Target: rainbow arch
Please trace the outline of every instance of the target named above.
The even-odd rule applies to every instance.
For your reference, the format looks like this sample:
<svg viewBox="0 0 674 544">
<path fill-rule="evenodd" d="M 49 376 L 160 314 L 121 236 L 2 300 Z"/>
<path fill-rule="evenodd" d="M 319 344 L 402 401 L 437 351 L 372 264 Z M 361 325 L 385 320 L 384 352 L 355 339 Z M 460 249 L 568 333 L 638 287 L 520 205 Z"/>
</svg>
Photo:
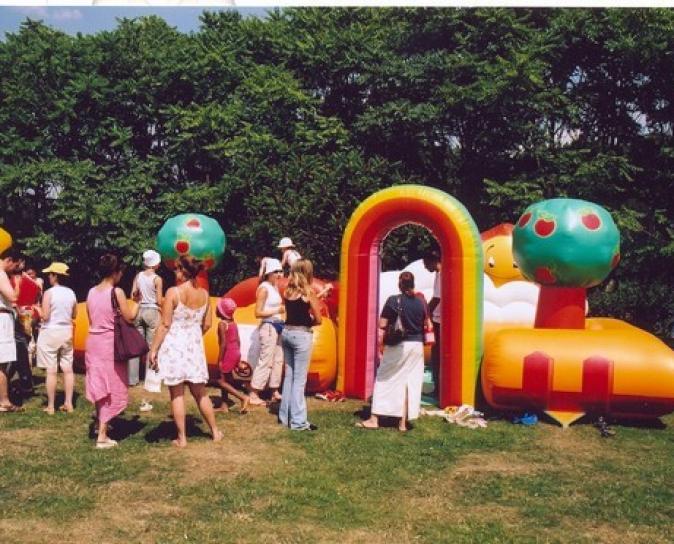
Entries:
<svg viewBox="0 0 674 544">
<path fill-rule="evenodd" d="M 343 237 L 341 250 L 338 343 L 338 389 L 353 397 L 367 399 L 372 393 L 378 356 L 376 342 L 381 241 L 394 229 L 405 224 L 414 223 L 424 226 L 438 239 L 442 253 L 442 315 L 439 402 L 443 406 L 467 403 L 474 405 L 479 362 L 482 355 L 483 297 L 483 254 L 479 232 L 471 216 L 460 202 L 445 192 L 433 188 L 415 185 L 400 185 L 381 190 L 364 200 L 351 216 Z"/>
</svg>

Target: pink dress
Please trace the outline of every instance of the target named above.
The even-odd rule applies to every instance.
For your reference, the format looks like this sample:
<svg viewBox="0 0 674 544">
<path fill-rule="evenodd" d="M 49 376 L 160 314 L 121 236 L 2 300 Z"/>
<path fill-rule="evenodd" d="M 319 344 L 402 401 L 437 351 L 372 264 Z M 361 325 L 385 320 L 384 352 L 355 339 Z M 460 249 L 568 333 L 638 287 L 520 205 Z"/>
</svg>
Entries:
<svg viewBox="0 0 674 544">
<path fill-rule="evenodd" d="M 127 369 L 127 361 L 119 362 L 114 361 L 114 316 L 111 299 L 112 293 L 112 288 L 101 291 L 95 288 L 90 288 L 87 298 L 87 307 L 90 323 L 85 350 L 86 384 L 86 399 L 95 404 L 100 422 L 106 423 L 124 410 L 128 404 Z"/>
<path fill-rule="evenodd" d="M 222 373 L 225 374 L 232 372 L 236 367 L 240 361 L 241 357 L 240 348 L 240 344 L 237 324 L 233 321 L 227 323 L 227 328 L 225 336 L 226 349 L 223 358 L 220 362 L 219 366 Z"/>
</svg>

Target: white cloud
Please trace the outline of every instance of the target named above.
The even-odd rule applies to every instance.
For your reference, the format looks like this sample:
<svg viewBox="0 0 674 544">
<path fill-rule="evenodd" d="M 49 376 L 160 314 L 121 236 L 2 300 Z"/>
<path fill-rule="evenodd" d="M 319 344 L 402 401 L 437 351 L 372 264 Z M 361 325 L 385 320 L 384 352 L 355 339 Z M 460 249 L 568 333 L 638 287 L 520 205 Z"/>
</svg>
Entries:
<svg viewBox="0 0 674 544">
<path fill-rule="evenodd" d="M 44 7 L 38 7 L 40 6 L 33 7 L 29 7 L 25 6 L 23 7 L 11 7 L 12 10 L 32 18 L 40 18 L 47 19 L 49 16 L 48 10 Z"/>
<path fill-rule="evenodd" d="M 57 21 L 79 20 L 83 18 L 82 12 L 77 9 L 59 9 L 57 10 L 53 10 L 50 14 L 51 18 Z"/>
</svg>

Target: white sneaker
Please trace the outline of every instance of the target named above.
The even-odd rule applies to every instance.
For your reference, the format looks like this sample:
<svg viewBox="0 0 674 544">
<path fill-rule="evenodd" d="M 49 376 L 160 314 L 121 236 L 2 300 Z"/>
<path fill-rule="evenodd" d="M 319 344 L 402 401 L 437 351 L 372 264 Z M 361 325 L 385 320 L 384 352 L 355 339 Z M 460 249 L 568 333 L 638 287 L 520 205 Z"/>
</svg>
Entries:
<svg viewBox="0 0 674 544">
<path fill-rule="evenodd" d="M 147 401 L 143 401 L 140 406 L 139 409 L 140 412 L 148 412 L 153 410 L 153 406 Z"/>
</svg>

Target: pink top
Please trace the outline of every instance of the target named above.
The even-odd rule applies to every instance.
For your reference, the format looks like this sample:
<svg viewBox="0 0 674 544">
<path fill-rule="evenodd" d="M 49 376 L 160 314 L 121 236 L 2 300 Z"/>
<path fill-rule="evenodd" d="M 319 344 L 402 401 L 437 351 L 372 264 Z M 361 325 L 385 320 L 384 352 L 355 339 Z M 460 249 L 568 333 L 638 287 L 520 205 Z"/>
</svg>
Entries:
<svg viewBox="0 0 674 544">
<path fill-rule="evenodd" d="M 227 323 L 228 325 L 225 334 L 225 339 L 226 349 L 223 358 L 220 362 L 220 368 L 222 372 L 227 373 L 232 371 L 238 364 L 241 358 L 239 337 L 237 324 L 232 321 Z"/>
<path fill-rule="evenodd" d="M 100 292 L 95 286 L 89 290 L 87 298 L 87 309 L 90 323 L 89 330 L 89 334 L 99 334 L 114 331 L 114 312 L 112 306 L 112 288 L 107 288 Z"/>
</svg>

